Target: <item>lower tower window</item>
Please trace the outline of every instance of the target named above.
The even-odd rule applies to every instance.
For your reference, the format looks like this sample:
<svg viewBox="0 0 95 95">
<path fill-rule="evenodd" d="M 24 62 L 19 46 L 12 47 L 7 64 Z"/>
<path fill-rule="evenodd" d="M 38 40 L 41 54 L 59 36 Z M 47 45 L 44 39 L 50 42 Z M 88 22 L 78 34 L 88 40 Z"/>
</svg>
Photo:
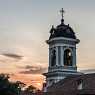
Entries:
<svg viewBox="0 0 95 95">
<path fill-rule="evenodd" d="M 80 78 L 78 81 L 77 79 L 77 85 L 78 85 L 77 89 L 79 90 L 83 89 L 83 82 Z"/>
</svg>

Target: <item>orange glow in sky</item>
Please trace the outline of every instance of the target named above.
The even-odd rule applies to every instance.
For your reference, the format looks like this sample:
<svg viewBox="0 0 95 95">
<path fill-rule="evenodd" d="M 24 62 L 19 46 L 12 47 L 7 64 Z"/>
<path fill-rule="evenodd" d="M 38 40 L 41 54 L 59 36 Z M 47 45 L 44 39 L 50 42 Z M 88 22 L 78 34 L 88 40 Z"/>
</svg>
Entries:
<svg viewBox="0 0 95 95">
<path fill-rule="evenodd" d="M 20 81 L 26 84 L 26 86 L 32 85 L 37 88 L 40 89 L 42 89 L 42 87 L 44 80 L 43 76 L 39 74 L 37 75 L 27 75 L 21 74 L 17 74 L 15 75 L 11 75 L 10 81 Z"/>
</svg>

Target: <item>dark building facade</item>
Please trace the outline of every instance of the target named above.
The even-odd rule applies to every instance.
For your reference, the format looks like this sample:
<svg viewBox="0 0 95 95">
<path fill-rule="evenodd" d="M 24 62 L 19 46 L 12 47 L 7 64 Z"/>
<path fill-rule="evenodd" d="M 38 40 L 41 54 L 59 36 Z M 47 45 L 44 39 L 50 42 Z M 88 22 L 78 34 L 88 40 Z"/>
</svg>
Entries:
<svg viewBox="0 0 95 95">
<path fill-rule="evenodd" d="M 74 76 L 70 76 L 66 78 L 55 84 L 54 84 L 50 87 L 48 89 L 47 93 L 44 94 L 47 95 L 95 95 L 95 73 L 91 74 L 86 74 Z"/>
</svg>

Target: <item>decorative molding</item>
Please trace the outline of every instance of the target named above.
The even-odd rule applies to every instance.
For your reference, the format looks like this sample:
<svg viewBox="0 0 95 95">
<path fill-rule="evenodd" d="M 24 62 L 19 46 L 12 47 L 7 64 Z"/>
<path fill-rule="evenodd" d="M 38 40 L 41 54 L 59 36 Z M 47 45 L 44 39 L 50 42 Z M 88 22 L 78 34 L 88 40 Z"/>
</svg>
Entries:
<svg viewBox="0 0 95 95">
<path fill-rule="evenodd" d="M 53 38 L 51 39 L 46 41 L 48 44 L 53 41 L 56 40 L 54 41 L 58 40 L 62 40 L 73 41 L 77 43 L 81 42 L 80 41 L 79 39 L 75 39 L 62 37 L 55 37 L 57 38 Z"/>
<path fill-rule="evenodd" d="M 61 43 L 59 44 L 60 43 L 53 45 L 49 46 L 49 48 L 55 48 L 53 47 L 61 46 L 72 47 L 76 48 L 76 46 L 74 45 L 62 44 Z"/>
</svg>

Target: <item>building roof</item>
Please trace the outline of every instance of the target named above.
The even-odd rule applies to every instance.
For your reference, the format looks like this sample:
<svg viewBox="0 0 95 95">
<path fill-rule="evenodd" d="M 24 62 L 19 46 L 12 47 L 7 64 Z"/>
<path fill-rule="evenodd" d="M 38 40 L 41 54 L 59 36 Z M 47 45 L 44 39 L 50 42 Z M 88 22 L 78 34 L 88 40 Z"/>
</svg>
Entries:
<svg viewBox="0 0 95 95">
<path fill-rule="evenodd" d="M 81 93 L 79 95 L 82 93 L 86 94 L 84 93 L 88 94 L 93 92 L 94 94 L 95 95 L 95 73 L 90 73 L 92 74 L 88 74 L 76 75 L 68 76 L 68 77 L 62 80 L 57 83 L 53 84 L 52 86 L 48 88 L 48 92 L 51 93 L 51 92 L 54 93 L 61 92 L 62 93 L 69 93 L 73 92 L 73 93 L 73 94 L 69 94 L 70 95 L 76 95 L 78 94 L 74 94 L 74 93 Z M 82 80 L 82 84 L 83 88 L 80 90 L 78 90 L 79 81 Z M 55 94 L 57 95 L 58 95 L 60 94 Z M 50 94 L 53 95 L 54 95 L 54 94 Z M 67 94 L 65 94 L 67 95 L 69 95 Z"/>
<path fill-rule="evenodd" d="M 57 37 L 62 37 L 69 38 L 76 39 L 76 38 L 75 34 L 73 30 L 69 25 L 70 24 L 66 25 L 61 21 L 61 24 L 59 25 L 55 28 L 54 29 L 53 25 L 50 31 L 51 35 L 50 33 L 50 38 L 48 39 L 51 39 Z"/>
</svg>

